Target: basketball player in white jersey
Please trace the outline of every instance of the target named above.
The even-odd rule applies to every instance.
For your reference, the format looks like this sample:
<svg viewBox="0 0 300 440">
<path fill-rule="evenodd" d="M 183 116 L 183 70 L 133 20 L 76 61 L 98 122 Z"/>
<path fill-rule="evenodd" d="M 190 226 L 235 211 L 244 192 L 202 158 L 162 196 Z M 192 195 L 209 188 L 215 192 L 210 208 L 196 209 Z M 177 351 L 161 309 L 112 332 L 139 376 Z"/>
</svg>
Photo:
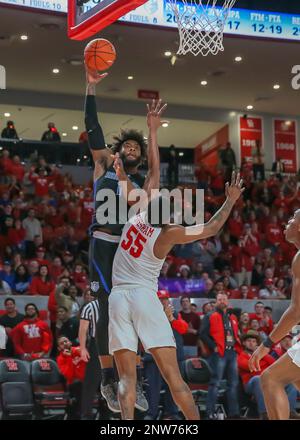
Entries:
<svg viewBox="0 0 300 440">
<path fill-rule="evenodd" d="M 285 420 L 289 418 L 290 412 L 289 403 L 285 389 L 286 385 L 293 383 L 300 392 L 300 341 L 289 349 L 288 351 L 266 370 L 261 374 L 261 383 L 263 391 L 266 409 L 270 420 Z M 300 210 L 297 210 L 289 221 L 285 230 L 286 241 L 294 244 L 298 251 L 294 258 L 292 263 L 293 283 L 291 299 L 291 303 L 289 307 L 285 312 L 276 326 L 265 341 L 259 346 L 250 359 L 249 363 L 250 371 L 260 371 L 260 361 L 264 356 L 270 352 L 273 346 L 284 338 L 292 329 L 296 325 L 300 323 Z"/>
<path fill-rule="evenodd" d="M 118 396 L 122 414 L 122 419 L 134 419 L 134 412 L 136 385 L 136 374 L 135 363 L 139 337 L 145 350 L 151 353 L 161 373 L 168 385 L 174 400 L 187 420 L 199 420 L 199 415 L 188 387 L 181 377 L 176 357 L 176 346 L 171 327 L 157 296 L 158 277 L 164 261 L 167 255 L 174 245 L 189 243 L 216 235 L 225 223 L 235 203 L 243 191 L 241 178 L 233 173 L 231 184 L 226 184 L 226 200 L 222 207 L 206 224 L 187 227 L 169 224 L 170 220 L 169 214 L 164 218 L 164 210 L 162 209 L 163 197 L 157 197 L 148 204 L 146 210 L 132 218 L 124 227 L 119 246 L 114 259 L 112 280 L 113 287 L 109 300 L 109 352 L 114 355 L 120 379 L 119 383 Z M 151 221 L 153 209 L 159 214 L 159 222 L 155 224 Z"/>
</svg>

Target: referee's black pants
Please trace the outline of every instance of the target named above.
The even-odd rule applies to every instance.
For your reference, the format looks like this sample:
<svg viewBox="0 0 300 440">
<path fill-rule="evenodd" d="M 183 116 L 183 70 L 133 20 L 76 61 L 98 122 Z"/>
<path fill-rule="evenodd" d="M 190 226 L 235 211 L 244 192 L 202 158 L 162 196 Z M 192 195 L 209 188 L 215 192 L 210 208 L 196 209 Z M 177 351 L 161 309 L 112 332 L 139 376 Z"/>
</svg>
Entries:
<svg viewBox="0 0 300 440">
<path fill-rule="evenodd" d="M 85 377 L 83 383 L 82 388 L 81 411 L 81 418 L 89 417 L 92 415 L 93 405 L 97 390 L 99 389 L 101 380 L 101 369 L 99 364 L 97 347 L 95 338 L 90 338 L 87 348 L 90 355 L 90 359 L 86 367 Z"/>
</svg>

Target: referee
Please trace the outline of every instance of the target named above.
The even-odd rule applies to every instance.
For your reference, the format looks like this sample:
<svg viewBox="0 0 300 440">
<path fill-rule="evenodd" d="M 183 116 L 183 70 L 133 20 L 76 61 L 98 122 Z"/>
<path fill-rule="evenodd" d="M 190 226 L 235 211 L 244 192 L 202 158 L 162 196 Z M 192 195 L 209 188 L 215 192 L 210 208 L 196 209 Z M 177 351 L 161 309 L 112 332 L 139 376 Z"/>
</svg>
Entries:
<svg viewBox="0 0 300 440">
<path fill-rule="evenodd" d="M 99 303 L 96 299 L 83 306 L 80 317 L 79 338 L 81 353 L 81 357 L 83 361 L 87 362 L 86 370 L 82 388 L 81 419 L 84 420 L 88 420 L 93 419 L 93 404 L 96 393 L 99 388 L 101 380 L 101 370 L 99 366 L 98 354 L 95 337 L 96 335 L 96 325 L 99 318 Z"/>
</svg>

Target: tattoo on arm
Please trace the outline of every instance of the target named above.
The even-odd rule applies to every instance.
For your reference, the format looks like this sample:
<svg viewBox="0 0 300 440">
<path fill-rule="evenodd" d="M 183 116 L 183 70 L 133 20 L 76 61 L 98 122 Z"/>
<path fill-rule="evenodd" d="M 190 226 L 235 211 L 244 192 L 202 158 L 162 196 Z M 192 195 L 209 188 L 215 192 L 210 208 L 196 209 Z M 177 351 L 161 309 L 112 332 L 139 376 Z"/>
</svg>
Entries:
<svg viewBox="0 0 300 440">
<path fill-rule="evenodd" d="M 234 204 L 230 199 L 226 199 L 226 200 L 222 206 L 217 212 L 210 220 L 207 225 L 212 228 L 218 231 L 221 229 L 227 220 L 229 216 L 234 205 Z"/>
</svg>

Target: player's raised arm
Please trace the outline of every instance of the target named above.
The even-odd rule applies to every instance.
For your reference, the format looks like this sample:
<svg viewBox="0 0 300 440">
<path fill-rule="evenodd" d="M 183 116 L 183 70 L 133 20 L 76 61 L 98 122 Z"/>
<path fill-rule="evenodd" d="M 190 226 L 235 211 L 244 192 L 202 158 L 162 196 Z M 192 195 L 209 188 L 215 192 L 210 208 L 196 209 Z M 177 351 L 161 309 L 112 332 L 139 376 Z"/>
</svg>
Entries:
<svg viewBox="0 0 300 440">
<path fill-rule="evenodd" d="M 89 145 L 93 158 L 95 165 L 99 162 L 105 167 L 109 166 L 112 162 L 110 155 L 110 150 L 106 148 L 105 140 L 102 129 L 99 123 L 97 114 L 96 97 L 96 85 L 107 76 L 107 73 L 101 74 L 96 73 L 98 72 L 91 71 L 86 68 L 86 76 L 87 86 L 86 90 L 85 111 L 85 125 L 88 136 Z"/>
<path fill-rule="evenodd" d="M 163 113 L 167 106 L 167 104 L 162 105 L 162 100 L 157 101 L 153 100 L 151 104 L 147 104 L 148 113 L 147 114 L 147 124 L 149 129 L 148 142 L 148 172 L 143 188 L 149 195 L 152 189 L 159 189 L 160 185 L 160 158 L 158 144 L 157 134 L 158 130 L 162 125 L 161 117 Z"/>
<path fill-rule="evenodd" d="M 173 244 L 183 244 L 192 242 L 200 239 L 204 239 L 216 235 L 221 229 L 228 218 L 236 202 L 244 191 L 242 178 L 240 180 L 240 175 L 233 172 L 231 183 L 227 183 L 225 188 L 226 200 L 222 206 L 212 218 L 207 223 L 193 226 L 185 227 L 177 225 L 171 226 L 167 228 L 163 235 L 166 235 L 166 239 Z"/>
</svg>

